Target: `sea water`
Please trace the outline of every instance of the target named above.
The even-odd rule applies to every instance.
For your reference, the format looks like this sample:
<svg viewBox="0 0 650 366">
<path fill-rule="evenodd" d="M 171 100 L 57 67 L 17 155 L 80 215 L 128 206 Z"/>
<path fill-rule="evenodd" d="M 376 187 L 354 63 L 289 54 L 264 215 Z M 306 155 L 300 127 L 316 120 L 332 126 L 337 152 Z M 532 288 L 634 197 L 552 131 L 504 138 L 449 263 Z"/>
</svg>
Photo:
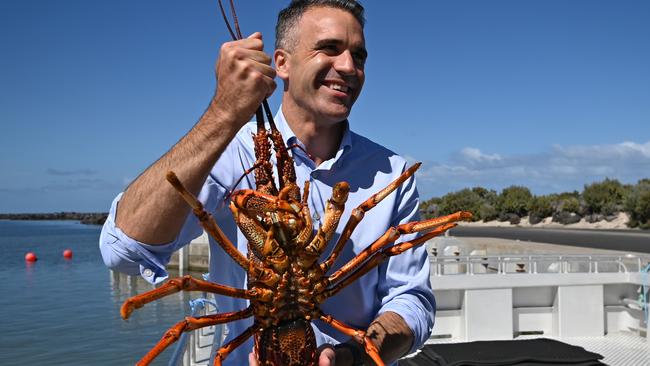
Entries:
<svg viewBox="0 0 650 366">
<path fill-rule="evenodd" d="M 100 227 L 69 221 L 0 221 L 0 365 L 134 365 L 160 338 L 164 331 L 189 313 L 189 294 L 179 293 L 157 301 L 135 311 L 128 321 L 121 320 L 118 309 L 126 298 L 154 288 L 141 278 L 115 274 L 104 266 L 98 246 Z M 173 351 L 172 346 L 156 360 L 155 365 L 166 365 Z M 28 264 L 24 258 L 27 252 L 34 252 L 39 260 Z M 72 249 L 72 260 L 63 259 L 64 249 Z"/>
</svg>

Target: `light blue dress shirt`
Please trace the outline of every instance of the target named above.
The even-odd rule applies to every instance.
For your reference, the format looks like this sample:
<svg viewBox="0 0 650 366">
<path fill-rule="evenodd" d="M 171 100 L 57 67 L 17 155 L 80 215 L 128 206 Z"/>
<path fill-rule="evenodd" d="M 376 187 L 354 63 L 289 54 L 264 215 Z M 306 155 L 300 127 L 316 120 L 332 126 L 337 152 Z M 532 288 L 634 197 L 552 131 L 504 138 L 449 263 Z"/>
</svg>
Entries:
<svg viewBox="0 0 650 366">
<path fill-rule="evenodd" d="M 388 260 L 356 281 L 322 304 L 321 310 L 348 325 L 360 329 L 366 329 L 377 314 L 391 310 L 402 316 L 414 333 L 413 351 L 421 347 L 430 335 L 434 321 L 435 301 L 429 281 L 429 264 L 424 246 L 420 246 Z M 310 181 L 309 204 L 316 228 L 323 216 L 327 199 L 331 197 L 332 188 L 338 181 L 348 181 L 350 192 L 341 221 L 333 238 L 324 252 L 322 260 L 330 253 L 353 209 L 399 176 L 407 167 L 406 161 L 391 151 L 351 131 L 346 121 L 344 136 L 335 157 L 316 166 L 301 149 L 292 149 L 296 169 L 297 183 L 302 189 L 304 181 Z M 194 215 L 189 214 L 177 239 L 165 245 L 148 245 L 129 238 L 115 224 L 115 216 L 121 194 L 114 199 L 100 238 L 100 248 L 105 264 L 112 269 L 134 275 L 139 274 L 152 283 L 159 283 L 169 277 L 165 268 L 172 253 L 201 234 L 202 229 Z M 211 171 L 198 197 L 241 253 L 247 253 L 247 241 L 237 228 L 223 196 L 232 189 L 254 188 L 254 174 L 249 174 L 237 187 L 233 187 L 236 181 L 255 161 L 252 137 L 256 130 L 256 124 L 252 122 L 244 126 L 229 145 Z M 367 213 L 352 235 L 330 273 L 337 269 L 378 238 L 390 227 L 418 219 L 418 193 L 412 177 Z M 246 274 L 221 248 L 211 237 L 209 281 L 239 288 L 246 287 Z M 348 337 L 318 320 L 313 323 L 319 344 L 345 342 Z M 252 337 L 228 356 L 224 365 L 246 365 L 248 354 L 253 346 Z M 246 300 L 217 295 L 216 299 L 222 313 L 247 308 Z M 300 144 L 280 111 L 275 121 L 287 144 Z M 229 330 L 228 341 L 242 332 L 252 324 L 252 317 L 228 324 Z M 415 236 L 407 235 L 397 241 L 405 241 Z"/>
</svg>

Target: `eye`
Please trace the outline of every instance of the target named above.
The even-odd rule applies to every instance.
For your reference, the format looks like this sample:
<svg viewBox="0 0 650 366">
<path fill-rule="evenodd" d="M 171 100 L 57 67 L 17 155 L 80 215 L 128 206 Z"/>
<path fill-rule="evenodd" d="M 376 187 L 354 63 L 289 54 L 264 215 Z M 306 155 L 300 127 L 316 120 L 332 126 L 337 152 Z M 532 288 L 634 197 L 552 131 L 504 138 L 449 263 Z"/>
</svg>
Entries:
<svg viewBox="0 0 650 366">
<path fill-rule="evenodd" d="M 365 64 L 367 57 L 365 53 L 358 52 L 354 52 L 356 53 L 353 53 L 353 57 L 356 64 L 361 66 L 365 65 Z"/>
<path fill-rule="evenodd" d="M 338 48 L 337 45 L 333 44 L 325 44 L 321 46 L 320 45 L 319 49 L 327 52 L 328 53 L 334 53 L 338 52 Z"/>
</svg>

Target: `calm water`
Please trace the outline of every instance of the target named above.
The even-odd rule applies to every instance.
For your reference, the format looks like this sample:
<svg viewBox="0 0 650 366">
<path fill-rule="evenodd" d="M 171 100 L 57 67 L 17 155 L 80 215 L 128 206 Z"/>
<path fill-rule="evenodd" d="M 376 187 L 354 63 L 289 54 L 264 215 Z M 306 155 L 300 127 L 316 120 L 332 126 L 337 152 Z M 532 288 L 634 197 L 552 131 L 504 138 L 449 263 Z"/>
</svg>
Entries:
<svg viewBox="0 0 650 366">
<path fill-rule="evenodd" d="M 0 221 L 0 365 L 132 365 L 156 343 L 167 328 L 183 318 L 188 311 L 187 294 L 178 294 L 148 305 L 136 311 L 127 322 L 119 317 L 119 307 L 127 297 L 151 289 L 150 285 L 140 278 L 113 275 L 103 264 L 98 247 L 100 228 L 69 221 Z M 156 365 L 166 365 L 172 352 L 171 347 L 157 360 Z M 25 263 L 24 256 L 29 250 L 36 253 L 38 261 L 32 264 Z M 61 254 L 68 247 L 75 253 L 72 260 L 65 260 Z"/>
</svg>

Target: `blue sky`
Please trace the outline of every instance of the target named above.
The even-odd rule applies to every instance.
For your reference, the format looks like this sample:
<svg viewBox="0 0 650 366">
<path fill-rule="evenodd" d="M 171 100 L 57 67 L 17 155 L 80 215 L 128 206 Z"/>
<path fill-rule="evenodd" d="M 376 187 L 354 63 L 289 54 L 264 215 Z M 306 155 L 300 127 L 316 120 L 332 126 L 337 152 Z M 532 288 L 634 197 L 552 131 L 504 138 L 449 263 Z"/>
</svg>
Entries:
<svg viewBox="0 0 650 366">
<path fill-rule="evenodd" d="M 583 189 L 584 184 L 610 177 L 632 184 L 650 173 L 650 1 L 543 0 L 537 1 L 424 1 L 400 2 L 366 0 L 368 61 L 366 86 L 350 118 L 353 129 L 424 165 L 417 175 L 422 198 L 477 185 L 498 190 L 513 184 L 527 185 L 537 194 Z M 209 102 L 215 86 L 213 67 L 220 44 L 229 39 L 215 0 L 165 1 L 1 0 L 0 5 L 0 167 L 0 212 L 105 211 L 117 193 L 191 128 Z M 244 33 L 262 32 L 271 53 L 276 13 L 287 1 L 238 0 L 238 12 Z M 274 108 L 279 106 L 279 92 L 269 101 Z"/>
</svg>

